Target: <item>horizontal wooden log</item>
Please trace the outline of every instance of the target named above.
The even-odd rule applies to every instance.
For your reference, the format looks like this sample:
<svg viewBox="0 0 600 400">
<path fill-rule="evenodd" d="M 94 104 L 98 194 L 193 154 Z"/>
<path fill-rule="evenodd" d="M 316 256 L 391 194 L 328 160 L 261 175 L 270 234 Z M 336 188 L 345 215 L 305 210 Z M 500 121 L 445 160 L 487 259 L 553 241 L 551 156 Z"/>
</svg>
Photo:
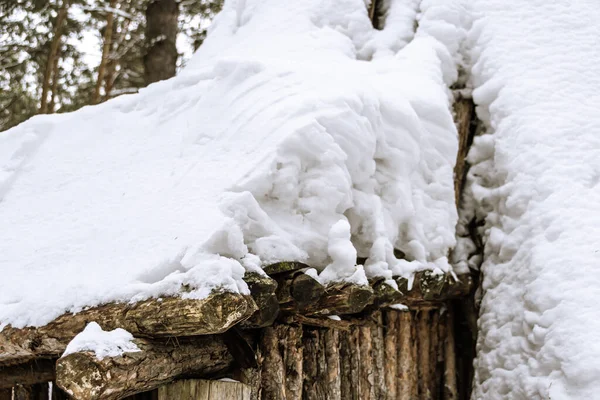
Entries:
<svg viewBox="0 0 600 400">
<path fill-rule="evenodd" d="M 402 292 L 403 296 L 400 302 L 407 305 L 426 305 L 429 303 L 439 303 L 468 295 L 473 288 L 473 277 L 469 274 L 459 275 L 456 280 L 452 275 L 444 274 L 435 275 L 430 271 L 421 271 L 416 273 L 412 286 L 409 291 L 408 284 L 408 280 L 404 278 L 396 278 L 400 292 Z"/>
<path fill-rule="evenodd" d="M 256 273 L 246 273 L 243 280 L 248 284 L 252 297 L 258 309 L 253 313 L 251 317 L 246 320 L 241 322 L 240 326 L 244 328 L 259 328 L 272 325 L 279 313 L 279 303 L 276 294 L 276 290 L 278 285 L 276 281 L 267 276 Z"/>
<path fill-rule="evenodd" d="M 222 336 L 203 336 L 194 338 L 161 340 L 134 339 L 135 344 L 140 348 L 140 352 L 125 353 L 117 357 L 106 357 L 101 360 L 97 359 L 94 353 L 88 351 L 73 353 L 59 359 L 56 365 L 56 384 L 76 400 L 119 399 L 140 392 L 147 391 L 171 381 L 176 377 L 185 374 L 206 375 L 222 371 L 230 367 L 233 361 Z"/>
<path fill-rule="evenodd" d="M 250 296 L 227 292 L 216 291 L 203 299 L 185 299 L 178 297 L 170 297 L 159 299 L 149 299 L 134 304 L 120 303 L 113 303 L 88 309 L 75 314 L 64 314 L 44 327 L 18 329 L 6 326 L 0 333 L 0 366 L 20 364 L 36 358 L 50 358 L 60 356 L 71 339 L 85 328 L 89 322 L 95 321 L 105 330 L 112 330 L 116 328 L 123 328 L 137 337 L 164 337 L 201 335 L 221 333 L 252 315 L 257 310 L 256 305 Z"/>
<path fill-rule="evenodd" d="M 46 382 L 54 380 L 55 376 L 55 365 L 56 359 L 40 359 L 23 364 L 5 367 L 0 367 L 0 389 L 10 388 L 18 384 L 25 385 L 32 385 Z"/>
<path fill-rule="evenodd" d="M 348 314 L 352 314 L 360 312 L 369 304 L 373 301 L 374 296 L 373 291 L 369 286 L 342 282 L 329 284 L 325 288 L 325 293 L 320 297 L 319 301 L 304 308 L 302 312 L 306 314 L 339 315 Z"/>
<path fill-rule="evenodd" d="M 280 263 L 275 263 L 267 266 L 263 266 L 263 271 L 271 276 L 282 273 L 287 273 L 298 270 L 303 269 L 309 268 L 309 266 L 305 264 L 298 262 L 278 262 Z"/>
<path fill-rule="evenodd" d="M 277 295 L 281 310 L 287 312 L 301 312 L 305 309 L 316 304 L 325 292 L 324 286 L 312 277 L 299 270 L 290 272 L 276 275 L 275 278 L 278 284 Z"/>
</svg>

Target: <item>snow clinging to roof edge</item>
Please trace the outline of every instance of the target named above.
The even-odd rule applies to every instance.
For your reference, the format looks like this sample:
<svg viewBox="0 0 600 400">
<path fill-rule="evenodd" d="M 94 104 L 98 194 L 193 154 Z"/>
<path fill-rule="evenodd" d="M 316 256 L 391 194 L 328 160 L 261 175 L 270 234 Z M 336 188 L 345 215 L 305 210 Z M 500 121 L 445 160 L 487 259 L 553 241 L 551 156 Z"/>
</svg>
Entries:
<svg viewBox="0 0 600 400">
<path fill-rule="evenodd" d="M 454 229 L 457 217 L 454 202 L 452 173 L 457 147 L 456 131 L 450 111 L 448 86 L 457 78 L 455 51 L 463 35 L 457 10 L 444 2 L 424 1 L 421 5 L 418 31 L 390 44 L 389 33 L 372 29 L 363 0 L 282 2 L 277 0 L 227 1 L 204 45 L 178 77 L 152 85 L 136 95 L 126 96 L 67 115 L 37 117 L 0 135 L 0 220 L 5 228 L 0 233 L 0 326 L 43 325 L 64 312 L 112 301 L 135 301 L 154 296 L 177 295 L 184 283 L 195 289 L 185 296 L 205 297 L 214 287 L 247 294 L 243 273 L 279 261 L 302 261 L 323 271 L 323 281 L 350 280 L 364 283 L 369 276 L 409 275 L 419 269 L 451 270 L 446 255 L 455 244 Z M 414 22 L 393 12 L 406 13 L 399 7 L 390 7 L 390 21 L 411 23 L 401 31 L 410 32 Z M 355 266 L 355 255 L 368 258 L 364 268 Z M 405 253 L 407 260 L 395 259 L 394 247 Z"/>
</svg>

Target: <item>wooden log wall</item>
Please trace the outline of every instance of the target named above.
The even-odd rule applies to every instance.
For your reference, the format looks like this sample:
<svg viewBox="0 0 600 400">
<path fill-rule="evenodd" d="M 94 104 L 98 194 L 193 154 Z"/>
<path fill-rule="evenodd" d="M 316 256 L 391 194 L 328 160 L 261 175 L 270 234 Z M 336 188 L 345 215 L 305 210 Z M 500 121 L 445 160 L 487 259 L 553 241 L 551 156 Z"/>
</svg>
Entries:
<svg viewBox="0 0 600 400">
<path fill-rule="evenodd" d="M 321 327 L 299 324 L 277 324 L 263 330 L 259 343 L 259 362 L 258 373 L 260 380 L 256 382 L 256 376 L 245 383 L 255 386 L 252 398 L 258 400 L 347 400 L 392 399 L 397 400 L 432 399 L 457 400 L 456 372 L 452 314 L 445 308 L 428 307 L 409 311 L 385 310 L 375 312 L 361 323 L 335 328 Z"/>
</svg>

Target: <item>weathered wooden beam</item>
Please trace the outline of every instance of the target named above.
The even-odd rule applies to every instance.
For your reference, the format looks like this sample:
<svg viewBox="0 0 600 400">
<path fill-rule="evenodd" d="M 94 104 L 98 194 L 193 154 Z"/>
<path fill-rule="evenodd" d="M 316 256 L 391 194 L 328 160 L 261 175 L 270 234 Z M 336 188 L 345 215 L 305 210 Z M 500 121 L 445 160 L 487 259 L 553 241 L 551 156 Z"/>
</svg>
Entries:
<svg viewBox="0 0 600 400">
<path fill-rule="evenodd" d="M 243 280 L 248 284 L 252 297 L 258 309 L 253 313 L 251 317 L 246 320 L 241 322 L 240 326 L 243 328 L 259 328 L 272 325 L 279 313 L 279 303 L 276 294 L 278 283 L 267 276 L 256 273 L 246 273 Z"/>
<path fill-rule="evenodd" d="M 39 359 L 27 363 L 5 367 L 0 367 L 0 389 L 9 388 L 18 384 L 23 385 L 32 385 L 46 382 L 54 380 L 55 376 L 55 363 L 56 359 Z"/>
<path fill-rule="evenodd" d="M 359 285 L 352 283 L 339 282 L 330 284 L 325 287 L 325 292 L 317 302 L 304 308 L 302 312 L 306 314 L 336 315 L 353 314 L 360 312 L 368 305 L 372 302 L 374 296 L 373 291 L 369 286 L 363 285 Z"/>
<path fill-rule="evenodd" d="M 286 273 L 298 270 L 305 269 L 309 268 L 309 266 L 305 264 L 298 262 L 278 262 L 280 263 L 275 263 L 267 266 L 263 266 L 263 271 L 271 276 L 282 273 Z"/>
<path fill-rule="evenodd" d="M 341 398 L 345 400 L 361 400 L 360 391 L 361 377 L 360 379 L 361 364 L 359 352 L 359 327 L 353 326 L 349 332 L 340 331 L 340 359 L 341 381 Z"/>
<path fill-rule="evenodd" d="M 285 379 L 285 369 L 283 357 L 279 349 L 279 337 L 275 327 L 267 327 L 262 330 L 262 335 L 259 344 L 259 367 L 261 371 L 261 395 L 263 399 L 278 400 L 286 400 Z"/>
<path fill-rule="evenodd" d="M 457 375 L 456 362 L 455 343 L 454 334 L 454 321 L 453 308 L 449 307 L 444 317 L 445 317 L 444 360 L 444 377 L 443 400 L 458 400 L 458 395 Z"/>
<path fill-rule="evenodd" d="M 72 338 L 84 329 L 88 322 L 96 321 L 104 330 L 112 330 L 116 328 L 123 328 L 137 337 L 164 337 L 201 335 L 221 333 L 252 315 L 257 309 L 252 297 L 228 292 L 216 291 L 203 299 L 186 299 L 179 297 L 170 297 L 159 299 L 149 299 L 134 304 L 120 303 L 113 303 L 84 310 L 76 314 L 64 314 L 44 327 L 18 329 L 6 326 L 0 333 L 0 366 L 24 363 L 36 358 L 48 358 L 60 356 Z"/>
<path fill-rule="evenodd" d="M 400 277 L 396 279 L 399 289 L 403 293 L 403 297 L 400 302 L 409 306 L 432 305 L 438 305 L 443 302 L 468 295 L 473 288 L 473 277 L 469 274 L 459 275 L 456 280 L 452 275 L 446 274 L 440 274 L 436 275 L 429 271 L 420 271 L 415 274 L 414 280 L 412 286 L 409 291 L 408 284 L 408 280 Z"/>
<path fill-rule="evenodd" d="M 181 400 L 251 400 L 251 394 L 250 387 L 240 382 L 208 380 L 191 379 L 178 381 L 163 386 L 158 389 L 158 400 L 172 400 L 176 399 Z"/>
<path fill-rule="evenodd" d="M 229 368 L 233 360 L 222 337 L 217 335 L 192 338 L 168 339 L 159 340 L 133 339 L 141 351 L 128 353 L 115 357 L 106 357 L 101 360 L 97 359 L 94 353 L 88 351 L 73 353 L 59 359 L 56 368 L 56 384 L 76 400 L 119 399 L 140 392 L 147 391 L 171 381 L 178 376 L 191 373 L 202 375 L 214 373 Z"/>
<path fill-rule="evenodd" d="M 389 310 L 384 313 L 385 321 L 384 341 L 385 361 L 385 382 L 387 393 L 385 399 L 390 400 L 394 400 L 397 398 L 398 362 L 398 348 L 397 331 L 398 325 L 397 323 L 399 311 L 393 310 Z"/>
<path fill-rule="evenodd" d="M 398 315 L 397 326 L 398 362 L 398 371 L 397 392 L 399 400 L 409 400 L 418 398 L 418 375 L 416 369 L 417 362 L 416 353 L 416 339 L 413 330 L 413 318 L 411 312 L 400 312 Z"/>
<path fill-rule="evenodd" d="M 312 277 L 306 274 L 301 269 L 289 272 L 279 274 L 274 276 L 278 283 L 277 292 L 277 297 L 282 311 L 289 312 L 301 312 L 306 308 L 317 303 L 318 301 L 325 292 L 324 286 Z"/>
</svg>

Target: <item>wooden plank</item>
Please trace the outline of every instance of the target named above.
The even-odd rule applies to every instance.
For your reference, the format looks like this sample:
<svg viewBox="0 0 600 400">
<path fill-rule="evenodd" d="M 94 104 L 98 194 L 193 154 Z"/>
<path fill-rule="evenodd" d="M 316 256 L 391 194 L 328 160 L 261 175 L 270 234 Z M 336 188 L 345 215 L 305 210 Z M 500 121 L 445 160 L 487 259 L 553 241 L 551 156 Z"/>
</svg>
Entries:
<svg viewBox="0 0 600 400">
<path fill-rule="evenodd" d="M 431 348 L 430 327 L 430 318 L 428 310 L 420 310 L 417 314 L 417 332 L 418 354 L 419 385 L 419 398 L 425 400 L 432 400 L 433 396 L 430 385 L 431 379 L 431 370 L 430 366 L 431 358 L 430 352 Z"/>
<path fill-rule="evenodd" d="M 251 400 L 251 391 L 249 386 L 239 382 L 189 379 L 190 380 L 181 380 L 162 386 L 158 389 L 158 400 Z"/>
<path fill-rule="evenodd" d="M 384 352 L 385 350 L 385 383 L 387 394 L 386 400 L 395 400 L 397 397 L 397 382 L 399 378 L 398 375 L 398 356 L 397 335 L 396 328 L 397 330 L 398 311 L 394 310 L 385 311 Z"/>
<path fill-rule="evenodd" d="M 398 384 L 397 391 L 399 400 L 412 400 L 418 398 L 418 389 L 417 384 L 418 378 L 418 374 L 416 370 L 416 351 L 414 329 L 412 312 L 400 312 L 398 315 L 397 341 L 398 345 Z"/>
</svg>

